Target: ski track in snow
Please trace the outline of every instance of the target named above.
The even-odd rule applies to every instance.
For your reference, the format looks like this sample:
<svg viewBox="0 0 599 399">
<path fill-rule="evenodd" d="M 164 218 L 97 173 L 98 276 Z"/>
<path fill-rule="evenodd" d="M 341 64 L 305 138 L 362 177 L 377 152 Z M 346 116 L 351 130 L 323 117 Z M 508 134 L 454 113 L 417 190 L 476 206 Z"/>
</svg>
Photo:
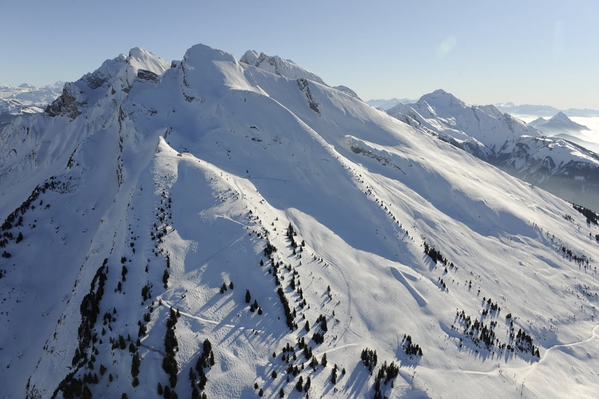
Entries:
<svg viewBox="0 0 599 399">
<path fill-rule="evenodd" d="M 513 368 L 509 367 L 499 367 L 488 371 L 472 370 L 461 369 L 459 370 L 449 370 L 450 372 L 458 374 L 464 374 L 490 376 L 494 377 L 504 375 L 515 382 L 524 386 L 528 377 L 535 372 L 537 367 L 541 364 L 547 361 L 549 354 L 555 349 L 572 347 L 584 344 L 589 342 L 596 338 L 599 334 L 599 323 L 592 328 L 590 337 L 582 340 L 564 344 L 558 344 L 551 346 L 545 350 L 539 361 L 530 364 L 526 366 Z M 511 373 L 514 377 L 509 377 Z M 532 391 L 528 393 L 534 394 Z"/>
<path fill-rule="evenodd" d="M 410 293 L 421 308 L 427 305 L 427 301 L 406 279 L 403 274 L 398 269 L 394 267 L 390 267 L 391 272 L 397 281 L 404 285 L 404 286 Z"/>
<path fill-rule="evenodd" d="M 354 347 L 358 346 L 358 343 L 349 343 L 351 344 L 347 344 L 338 346 L 319 352 L 313 354 L 313 356 L 317 356 L 317 357 L 321 356 L 326 353 L 330 353 L 333 352 L 350 347 Z"/>
<path fill-rule="evenodd" d="M 592 328 L 590 337 L 586 339 L 566 344 L 557 344 L 550 347 L 546 349 L 545 353 L 542 355 L 540 360 L 528 366 L 522 368 L 510 369 L 516 371 L 528 368 L 528 371 L 522 375 L 518 377 L 524 385 L 526 378 L 532 374 L 540 364 L 546 362 L 549 355 L 555 349 L 572 347 L 584 344 L 589 342 L 596 338 L 598 334 L 599 323 Z"/>
<path fill-rule="evenodd" d="M 352 313 L 352 301 L 351 290 L 350 285 L 345 274 L 339 266 L 335 263 L 331 261 L 313 249 L 314 253 L 323 260 L 326 264 L 330 264 L 337 269 L 344 280 L 347 290 L 348 309 L 347 313 L 348 317 L 348 322 L 343 332 L 338 338 L 343 338 L 349 329 L 350 331 L 353 318 Z M 352 330 L 355 335 L 361 338 L 363 337 Z"/>
<path fill-rule="evenodd" d="M 252 328 L 230 324 L 208 319 L 195 315 L 179 310 L 179 313 L 183 316 L 196 320 L 202 323 L 207 324 L 233 329 L 241 331 L 244 330 L 252 330 L 252 332 L 257 332 L 261 333 L 265 331 Z M 172 305 L 172 303 L 164 299 L 162 299 L 162 295 L 160 295 L 155 298 L 164 306 L 171 307 L 175 310 L 177 308 Z"/>
</svg>

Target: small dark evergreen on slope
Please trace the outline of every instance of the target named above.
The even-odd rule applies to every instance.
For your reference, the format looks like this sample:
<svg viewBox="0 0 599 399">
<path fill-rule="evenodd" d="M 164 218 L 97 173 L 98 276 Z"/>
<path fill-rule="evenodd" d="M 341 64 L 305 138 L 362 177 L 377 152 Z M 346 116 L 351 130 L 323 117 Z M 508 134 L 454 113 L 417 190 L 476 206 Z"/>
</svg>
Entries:
<svg viewBox="0 0 599 399">
<path fill-rule="evenodd" d="M 203 390 L 207 382 L 206 369 L 210 368 L 215 364 L 214 355 L 210 341 L 207 338 L 203 343 L 202 348 L 202 352 L 198 359 L 196 363 L 195 370 L 198 373 L 196 382 L 196 376 L 190 370 L 190 377 L 192 386 L 197 386 L 198 390 Z M 192 376 L 194 377 L 192 380 Z"/>
<path fill-rule="evenodd" d="M 414 344 L 410 335 L 405 336 L 404 334 L 404 338 L 402 346 L 403 347 L 406 354 L 412 357 L 418 356 L 422 356 L 423 354 L 422 350 L 418 344 Z"/>
<path fill-rule="evenodd" d="M 597 225 L 598 225 L 599 219 L 599 214 L 598 214 L 591 210 L 580 205 L 574 204 L 572 204 L 574 209 L 581 213 L 583 215 L 587 218 L 587 223 L 591 223 Z"/>
<path fill-rule="evenodd" d="M 440 262 L 447 266 L 448 265 L 453 267 L 453 263 L 448 263 L 447 259 L 436 249 L 432 246 L 430 246 L 425 240 L 423 244 L 424 246 L 424 253 L 430 257 L 435 263 Z"/>
<path fill-rule="evenodd" d="M 297 243 L 295 242 L 295 238 L 294 238 L 297 234 L 294 229 L 291 223 L 289 223 L 286 234 L 287 237 L 290 241 L 292 247 L 295 248 L 297 247 Z"/>
<path fill-rule="evenodd" d="M 383 384 L 386 385 L 398 376 L 399 371 L 399 367 L 392 361 L 389 365 L 385 361 L 377 373 L 374 386 L 375 390 L 375 398 L 386 398 L 386 396 L 383 396 L 382 393 Z M 393 383 L 391 385 L 393 388 Z"/>
<path fill-rule="evenodd" d="M 107 265 L 108 259 L 104 259 L 102 266 L 98 269 L 90 285 L 90 291 L 83 299 L 80 306 L 81 322 L 78 331 L 78 346 L 75 351 L 72 361 L 74 368 L 59 384 L 52 396 L 54 399 L 60 390 L 66 399 L 86 396 L 90 392 L 85 381 L 75 378 L 74 375 L 83 367 L 87 364 L 91 368 L 93 368 L 94 352 L 95 346 L 92 350 L 91 360 L 89 360 L 87 351 L 95 340 L 96 334 L 91 334 L 100 311 L 100 302 L 103 296 L 105 283 L 107 277 L 108 269 Z"/>
<path fill-rule="evenodd" d="M 137 350 L 137 348 L 135 348 L 135 352 L 134 352 L 132 357 L 131 374 L 133 379 L 132 382 L 132 386 L 135 387 L 139 385 L 138 374 L 139 376 L 139 370 L 141 363 L 141 359 Z"/>
<path fill-rule="evenodd" d="M 264 254 L 266 257 L 270 257 L 271 254 L 277 251 L 277 248 L 269 242 L 267 242 L 267 244 L 264 250 Z"/>
<path fill-rule="evenodd" d="M 175 357 L 175 353 L 178 348 L 178 342 L 174 331 L 177 320 L 177 314 L 171 307 L 167 324 L 167 330 L 164 341 L 166 355 L 163 359 L 162 364 L 163 369 L 169 377 L 170 387 L 175 388 L 177 384 L 178 365 Z"/>
<path fill-rule="evenodd" d="M 289 328 L 289 329 L 293 331 L 298 326 L 293 322 L 293 317 L 289 303 L 286 297 L 285 297 L 283 289 L 280 286 L 277 290 L 277 293 L 283 305 L 286 319 L 286 323 Z"/>
<path fill-rule="evenodd" d="M 520 328 L 516 336 L 514 324 L 514 318 L 511 313 L 507 314 L 505 319 L 509 329 L 509 335 L 508 342 L 502 342 L 497 338 L 494 330 L 497 326 L 497 321 L 490 321 L 488 325 L 484 322 L 484 318 L 479 320 L 466 314 L 463 310 L 460 313 L 459 309 L 456 313 L 456 320 L 463 328 L 464 337 L 473 343 L 479 348 L 489 350 L 509 351 L 518 354 L 524 354 L 528 353 L 540 359 L 540 352 L 537 346 L 533 345 L 533 338 Z M 492 317 L 497 315 L 497 313 L 485 312 L 485 308 L 483 308 L 483 316 L 490 315 Z M 489 307 L 489 300 L 483 302 L 483 306 Z M 458 325 L 452 325 L 452 329 L 458 330 Z M 462 338 L 460 338 L 460 348 L 462 345 Z M 498 313 L 501 308 L 498 307 Z"/>
<path fill-rule="evenodd" d="M 377 363 L 378 360 L 376 350 L 372 350 L 368 348 L 365 348 L 361 353 L 361 359 L 364 365 L 368 368 L 370 372 L 372 372 Z"/>
<path fill-rule="evenodd" d="M 319 325 L 323 332 L 327 332 L 328 330 L 327 326 L 326 317 L 325 316 L 321 314 L 317 320 L 317 323 L 321 323 Z"/>
<path fill-rule="evenodd" d="M 87 361 L 86 349 L 89 347 L 92 340 L 92 329 L 94 328 L 100 309 L 99 305 L 104 293 L 104 288 L 107 277 L 108 270 L 107 265 L 108 259 L 104 259 L 103 265 L 97 271 L 90 285 L 90 292 L 84 298 L 80 306 L 80 311 L 82 320 L 78 330 L 79 344 L 72 361 L 74 367 L 80 360 Z"/>
<path fill-rule="evenodd" d="M 162 279 L 164 287 L 164 289 L 168 289 L 168 280 L 170 276 L 170 275 L 167 269 L 165 269 L 163 275 Z"/>
<path fill-rule="evenodd" d="M 303 378 L 304 377 L 300 376 L 296 384 L 296 388 L 298 392 L 302 392 L 303 390 Z"/>
<path fill-rule="evenodd" d="M 519 350 L 525 353 L 529 353 L 538 358 L 540 358 L 540 353 L 538 348 L 533 343 L 533 338 L 520 328 L 515 338 L 514 344 Z"/>
</svg>

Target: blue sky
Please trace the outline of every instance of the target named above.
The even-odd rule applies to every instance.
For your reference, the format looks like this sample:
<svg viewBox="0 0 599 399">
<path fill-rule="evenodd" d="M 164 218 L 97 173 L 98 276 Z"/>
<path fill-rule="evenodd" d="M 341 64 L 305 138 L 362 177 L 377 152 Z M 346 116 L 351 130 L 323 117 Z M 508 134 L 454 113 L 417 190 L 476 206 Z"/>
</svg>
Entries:
<svg viewBox="0 0 599 399">
<path fill-rule="evenodd" d="M 288 58 L 320 76 L 330 85 L 345 85 L 356 91 L 363 99 L 400 97 L 415 98 L 442 87 L 471 105 L 512 101 L 516 103 L 550 104 L 559 108 L 582 107 L 599 109 L 599 0 L 441 1 L 326 1 L 208 1 L 188 0 L 172 1 L 140 0 L 100 1 L 76 0 L 2 0 L 0 7 L 4 35 L 0 47 L 0 83 L 15 85 L 25 82 L 40 86 L 60 80 L 72 81 L 97 68 L 106 59 L 115 57 L 133 47 L 142 47 L 167 60 L 181 59 L 188 48 L 199 42 L 231 53 L 238 58 L 248 49 Z"/>
</svg>

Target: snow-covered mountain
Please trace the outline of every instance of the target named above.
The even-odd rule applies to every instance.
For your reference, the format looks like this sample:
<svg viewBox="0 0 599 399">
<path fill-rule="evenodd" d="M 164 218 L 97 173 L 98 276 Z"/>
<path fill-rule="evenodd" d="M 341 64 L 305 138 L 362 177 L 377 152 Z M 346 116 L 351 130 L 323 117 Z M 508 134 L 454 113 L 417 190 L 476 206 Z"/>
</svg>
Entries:
<svg viewBox="0 0 599 399">
<path fill-rule="evenodd" d="M 181 61 L 166 62 L 141 48 L 107 61 L 98 70 L 64 86 L 63 94 L 41 114 L 19 117 L 0 132 L 0 215 L 3 219 L 0 266 L 0 397 L 56 398 L 91 397 L 237 398 L 276 397 L 420 398 L 425 397 L 593 397 L 599 389 L 597 325 L 599 234 L 597 215 L 515 178 L 428 133 L 428 129 L 408 125 L 342 91 L 305 77 L 288 77 L 265 66 L 239 62 L 229 54 L 200 44 L 189 49 Z M 456 117 L 460 102 L 442 95 L 430 101 L 447 105 Z"/>
<path fill-rule="evenodd" d="M 469 106 L 451 94 L 441 90 L 422 96 L 415 104 L 400 104 L 386 112 L 413 126 L 424 129 L 517 177 L 543 188 L 569 201 L 599 210 L 599 156 L 579 145 L 559 137 L 548 137 L 534 127 L 545 126 L 550 127 L 565 126 L 565 117 L 569 121 L 568 126 L 574 128 L 576 124 L 560 113 L 549 121 L 545 122 L 538 120 L 528 125 L 492 105 L 484 106 Z"/>
<path fill-rule="evenodd" d="M 545 133 L 551 135 L 558 134 L 565 134 L 578 133 L 585 130 L 589 130 L 589 128 L 573 121 L 566 115 L 562 112 L 559 112 L 547 121 L 543 118 L 538 118 L 528 124 Z"/>
<path fill-rule="evenodd" d="M 57 82 L 57 83 L 39 88 L 26 83 L 20 85 L 16 87 L 0 84 L 0 128 L 9 123 L 15 116 L 30 113 L 42 112 L 45 107 L 59 96 L 62 90 L 63 82 Z"/>
</svg>

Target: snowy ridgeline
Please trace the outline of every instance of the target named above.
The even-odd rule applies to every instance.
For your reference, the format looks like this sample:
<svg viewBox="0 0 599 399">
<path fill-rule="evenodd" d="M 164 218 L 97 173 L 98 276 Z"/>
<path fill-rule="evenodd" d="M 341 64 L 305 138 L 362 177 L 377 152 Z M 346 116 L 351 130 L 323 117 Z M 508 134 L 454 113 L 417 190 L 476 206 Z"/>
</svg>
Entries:
<svg viewBox="0 0 599 399">
<path fill-rule="evenodd" d="M 594 151 L 599 150 L 599 141 L 586 126 L 576 123 L 560 112 L 549 120 L 541 118 L 526 123 L 518 118 L 503 112 L 493 105 L 483 106 L 469 106 L 449 93 L 441 89 L 421 97 L 415 104 L 399 104 L 387 111 L 392 116 L 412 126 L 417 127 L 474 155 L 525 181 L 543 188 L 564 199 L 594 209 L 599 209 L 599 157 Z"/>
<path fill-rule="evenodd" d="M 0 210 L 3 223 L 0 244 L 0 397 L 162 397 L 166 398 L 345 397 L 592 397 L 599 390 L 597 324 L 599 233 L 596 214 L 510 176 L 443 140 L 423 123 L 409 125 L 307 75 L 286 75 L 300 68 L 265 56 L 262 64 L 239 62 L 226 53 L 200 45 L 190 48 L 182 60 L 168 63 L 139 48 L 105 63 L 96 71 L 65 85 L 63 94 L 42 114 L 18 118 L 0 133 Z"/>
</svg>

